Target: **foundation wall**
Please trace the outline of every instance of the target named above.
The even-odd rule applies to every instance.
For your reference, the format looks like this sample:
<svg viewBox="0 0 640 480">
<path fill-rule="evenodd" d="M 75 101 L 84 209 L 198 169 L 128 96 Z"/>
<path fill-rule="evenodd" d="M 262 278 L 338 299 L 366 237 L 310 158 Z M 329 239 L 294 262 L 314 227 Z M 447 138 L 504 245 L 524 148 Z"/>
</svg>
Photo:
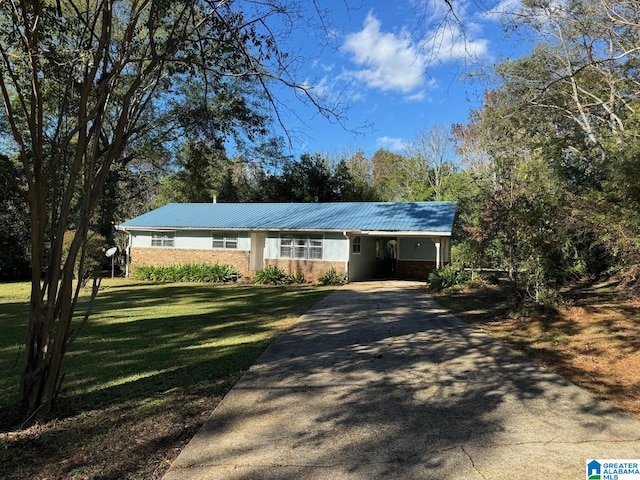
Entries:
<svg viewBox="0 0 640 480">
<path fill-rule="evenodd" d="M 306 281 L 313 282 L 317 281 L 318 277 L 333 267 L 338 273 L 345 273 L 345 262 L 313 260 L 287 259 L 265 259 L 265 265 L 271 265 L 283 269 L 288 275 L 295 275 L 301 272 L 304 276 Z"/>
<path fill-rule="evenodd" d="M 130 260 L 130 270 L 133 271 L 140 266 L 160 266 L 180 264 L 214 263 L 227 264 L 232 266 L 244 277 L 253 275 L 249 271 L 249 251 L 229 249 L 190 249 L 168 248 L 134 248 L 131 249 Z"/>
<path fill-rule="evenodd" d="M 130 256 L 130 271 L 133 272 L 138 266 L 160 266 L 181 264 L 210 263 L 228 264 L 236 268 L 242 277 L 252 277 L 256 272 L 249 272 L 249 252 L 245 251 L 229 249 L 193 249 L 163 248 L 158 247 L 154 248 L 132 248 Z M 307 281 L 314 282 L 324 273 L 332 267 L 339 273 L 345 273 L 345 263 L 334 261 L 287 259 L 264 259 L 264 266 L 271 265 L 281 268 L 289 275 L 303 274 Z"/>
<path fill-rule="evenodd" d="M 401 279 L 426 281 L 428 280 L 428 276 L 436 267 L 436 261 L 421 261 L 401 260 L 397 260 L 396 263 L 397 277 Z"/>
</svg>

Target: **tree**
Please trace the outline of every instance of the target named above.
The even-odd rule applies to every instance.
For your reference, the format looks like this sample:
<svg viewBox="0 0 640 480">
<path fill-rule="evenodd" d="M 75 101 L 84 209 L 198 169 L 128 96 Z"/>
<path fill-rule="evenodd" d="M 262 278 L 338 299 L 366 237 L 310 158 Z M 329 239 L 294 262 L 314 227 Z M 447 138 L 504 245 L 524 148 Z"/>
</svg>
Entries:
<svg viewBox="0 0 640 480">
<path fill-rule="evenodd" d="M 335 189 L 333 174 L 327 161 L 319 154 L 312 155 L 302 154 L 298 162 L 289 162 L 284 167 L 281 175 L 271 180 L 275 183 L 277 197 L 273 200 L 288 202 L 329 202 L 338 200 Z"/>
<path fill-rule="evenodd" d="M 567 253 L 571 246 L 569 214 L 570 210 L 554 160 L 547 147 L 544 132 L 548 123 L 542 118 L 536 118 L 519 109 L 519 97 L 506 87 L 496 92 L 490 92 L 486 95 L 483 109 L 474 113 L 468 126 L 455 128 L 461 154 L 474 183 L 473 189 L 478 192 L 472 202 L 464 203 L 464 251 L 473 267 L 487 261 L 488 266 L 506 269 L 513 286 L 514 300 L 522 301 L 529 298 L 538 303 L 544 303 L 555 298 L 567 275 L 572 259 Z"/>
<path fill-rule="evenodd" d="M 14 195 L 6 179 L 0 176 L 0 281 L 13 280 L 22 280 L 29 277 L 29 252 L 28 248 L 29 238 L 28 213 L 23 202 Z M 16 175 L 18 170 L 9 158 L 0 155 L 0 162 L 4 163 L 4 168 Z"/>
<path fill-rule="evenodd" d="M 361 201 L 376 201 L 380 199 L 373 185 L 373 164 L 370 158 L 366 157 L 363 151 L 359 150 L 345 160 L 352 183 L 353 187 L 353 199 Z"/>
<path fill-rule="evenodd" d="M 414 174 L 414 178 L 425 178 L 433 193 L 431 197 L 435 200 L 443 200 L 445 179 L 456 172 L 456 155 L 453 138 L 449 128 L 442 124 L 437 124 L 420 132 L 412 143 L 407 149 L 406 155 L 415 162 L 419 171 Z"/>
<path fill-rule="evenodd" d="M 499 72 L 517 85 L 526 104 L 548 110 L 573 122 L 582 130 L 588 141 L 602 150 L 602 154 L 606 155 L 605 140 L 608 136 L 617 135 L 625 131 L 626 123 L 634 109 L 635 98 L 640 84 L 637 72 L 637 62 L 640 51 L 638 44 L 638 27 L 640 23 L 640 14 L 635 1 L 578 0 L 571 2 L 524 2 L 521 10 L 513 22 L 515 27 L 524 27 L 535 34 L 538 43 L 531 55 L 502 65 Z"/>
<path fill-rule="evenodd" d="M 206 143 L 187 140 L 181 147 L 177 153 L 174 165 L 178 168 L 176 172 L 166 177 L 162 181 L 158 197 L 153 202 L 158 206 L 171 202 L 211 202 L 213 197 L 217 195 L 222 181 L 228 160 L 223 146 L 219 144 L 212 146 Z"/>
<path fill-rule="evenodd" d="M 326 152 L 321 155 L 327 160 L 332 172 L 336 198 L 340 201 L 378 201 L 378 196 L 372 184 L 373 174 L 373 165 L 370 158 L 367 157 L 362 150 L 354 150 L 347 149 L 341 152 Z"/>
<path fill-rule="evenodd" d="M 375 152 L 371 158 L 372 170 L 372 184 L 378 195 L 382 201 L 399 201 L 408 199 L 411 195 L 411 189 L 409 185 L 409 179 L 406 178 L 403 170 L 404 156 L 384 149 L 380 149 Z"/>
<path fill-rule="evenodd" d="M 574 2 L 524 2 L 522 9 L 514 18 L 512 27 L 534 33 L 537 44 L 528 56 L 503 63 L 496 68 L 502 91 L 518 102 L 520 112 L 528 114 L 529 122 L 525 129 L 537 138 L 538 146 L 554 167 L 571 199 L 572 209 L 570 237 L 588 271 L 595 274 L 621 269 L 626 277 L 637 284 L 640 267 L 640 207 L 633 186 L 638 180 L 638 162 L 635 156 L 640 138 L 639 107 L 640 78 L 638 74 L 640 10 L 636 1 L 579 0 Z"/>
<path fill-rule="evenodd" d="M 236 2 L 203 0 L 30 0 L 0 2 L 0 79 L 2 138 L 8 153 L 17 157 L 21 172 L 17 178 L 4 167 L 0 172 L 29 209 L 31 246 L 31 291 L 24 367 L 20 387 L 21 400 L 31 415 L 46 415 L 59 392 L 63 358 L 89 316 L 100 281 L 95 278 L 89 307 L 77 325 L 73 321 L 81 286 L 73 281 L 75 268 L 82 272 L 87 256 L 87 236 L 100 196 L 111 171 L 130 162 L 139 143 L 153 133 L 170 136 L 174 126 L 166 115 L 181 86 L 198 77 L 209 86 L 213 96 L 229 77 L 253 78 L 277 114 L 277 104 L 270 85 L 277 80 L 295 89 L 328 117 L 334 112 L 323 107 L 305 84 L 296 81 L 291 66 L 296 63 L 278 47 L 278 40 L 269 24 L 272 19 L 281 30 L 296 24 L 298 19 L 295 3 L 278 0 Z M 63 259 L 64 234 L 68 230 L 74 230 L 67 254 Z"/>
</svg>

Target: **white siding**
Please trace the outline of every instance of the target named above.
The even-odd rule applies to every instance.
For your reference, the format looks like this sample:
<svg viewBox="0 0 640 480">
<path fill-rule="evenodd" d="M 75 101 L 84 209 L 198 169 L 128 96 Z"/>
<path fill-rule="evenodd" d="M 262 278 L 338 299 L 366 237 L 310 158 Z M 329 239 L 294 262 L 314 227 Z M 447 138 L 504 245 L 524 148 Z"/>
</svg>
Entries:
<svg viewBox="0 0 640 480">
<path fill-rule="evenodd" d="M 323 238 L 323 256 L 322 260 L 327 261 L 342 261 L 347 262 L 349 258 L 349 241 L 342 234 L 330 232 L 325 233 L 311 232 L 290 232 L 295 236 L 306 236 L 314 238 L 316 237 Z M 265 244 L 265 259 L 280 259 L 280 232 L 269 232 Z"/>
<path fill-rule="evenodd" d="M 212 249 L 212 231 L 206 230 L 176 230 L 174 240 L 174 248 L 189 249 Z M 134 231 L 131 236 L 131 247 L 151 247 L 152 232 L 148 231 Z M 238 250 L 250 251 L 250 239 L 247 232 L 238 232 Z"/>
<path fill-rule="evenodd" d="M 151 247 L 151 241 L 152 237 L 150 232 L 137 231 L 131 233 L 131 247 L 138 247 L 142 248 Z"/>
<path fill-rule="evenodd" d="M 324 260 L 331 261 L 342 261 L 346 262 L 349 260 L 350 244 L 349 240 L 344 235 L 337 233 L 325 233 L 324 250 Z"/>
<path fill-rule="evenodd" d="M 174 246 L 175 248 L 190 249 L 208 249 L 212 248 L 211 232 L 207 231 L 176 231 Z"/>
</svg>

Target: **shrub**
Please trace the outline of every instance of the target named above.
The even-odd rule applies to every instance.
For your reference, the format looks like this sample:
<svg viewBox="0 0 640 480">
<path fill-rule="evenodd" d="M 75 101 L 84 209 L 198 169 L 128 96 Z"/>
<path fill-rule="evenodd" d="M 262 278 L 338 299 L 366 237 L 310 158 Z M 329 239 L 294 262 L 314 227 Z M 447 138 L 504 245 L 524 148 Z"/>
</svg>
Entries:
<svg viewBox="0 0 640 480">
<path fill-rule="evenodd" d="M 292 277 L 292 283 L 301 284 L 305 283 L 306 281 L 305 277 L 303 273 L 299 271 L 297 271 L 295 275 L 295 276 Z"/>
<path fill-rule="evenodd" d="M 147 280 L 165 282 L 188 282 L 211 283 L 224 283 L 237 280 L 240 276 L 239 272 L 231 265 L 223 264 L 202 264 L 181 264 L 165 266 L 141 266 L 136 268 L 133 273 L 132 277 L 139 280 Z"/>
<path fill-rule="evenodd" d="M 151 269 L 154 267 L 144 266 L 145 265 L 138 267 L 130 274 L 131 278 L 139 280 L 151 280 Z"/>
<path fill-rule="evenodd" d="M 225 283 L 230 281 L 234 281 L 238 280 L 241 276 L 237 270 L 233 266 L 226 264 L 215 264 L 211 270 L 210 274 L 211 274 L 212 281 L 221 282 Z"/>
<path fill-rule="evenodd" d="M 451 264 L 430 273 L 429 278 L 429 282 L 431 290 L 436 291 L 442 290 L 458 284 L 463 283 L 469 280 L 469 274 L 462 270 L 457 269 Z"/>
<path fill-rule="evenodd" d="M 290 276 L 285 273 L 284 270 L 276 266 L 269 265 L 260 270 L 257 271 L 252 281 L 257 284 L 274 284 L 276 285 L 293 283 L 294 279 Z"/>
<path fill-rule="evenodd" d="M 338 273 L 332 266 L 331 268 L 319 276 L 318 280 L 324 285 L 338 285 L 345 284 L 347 280 L 346 274 Z"/>
</svg>

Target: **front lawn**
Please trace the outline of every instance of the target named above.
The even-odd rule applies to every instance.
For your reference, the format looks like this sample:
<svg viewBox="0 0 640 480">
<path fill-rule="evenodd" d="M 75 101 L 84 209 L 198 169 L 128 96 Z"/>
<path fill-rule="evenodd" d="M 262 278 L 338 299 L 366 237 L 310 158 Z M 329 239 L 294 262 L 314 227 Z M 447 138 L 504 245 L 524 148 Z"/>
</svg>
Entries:
<svg viewBox="0 0 640 480">
<path fill-rule="evenodd" d="M 22 428 L 16 407 L 30 286 L 24 283 L 0 284 L 0 364 L 3 373 L 0 377 L 0 478 L 15 479 L 69 478 L 78 479 L 159 479 L 225 394 L 274 338 L 290 327 L 298 317 L 330 291 L 332 287 L 310 286 L 260 287 L 247 285 L 151 284 L 117 280 L 104 280 L 91 320 L 66 357 L 64 382 L 59 408 L 49 421 Z"/>
</svg>

